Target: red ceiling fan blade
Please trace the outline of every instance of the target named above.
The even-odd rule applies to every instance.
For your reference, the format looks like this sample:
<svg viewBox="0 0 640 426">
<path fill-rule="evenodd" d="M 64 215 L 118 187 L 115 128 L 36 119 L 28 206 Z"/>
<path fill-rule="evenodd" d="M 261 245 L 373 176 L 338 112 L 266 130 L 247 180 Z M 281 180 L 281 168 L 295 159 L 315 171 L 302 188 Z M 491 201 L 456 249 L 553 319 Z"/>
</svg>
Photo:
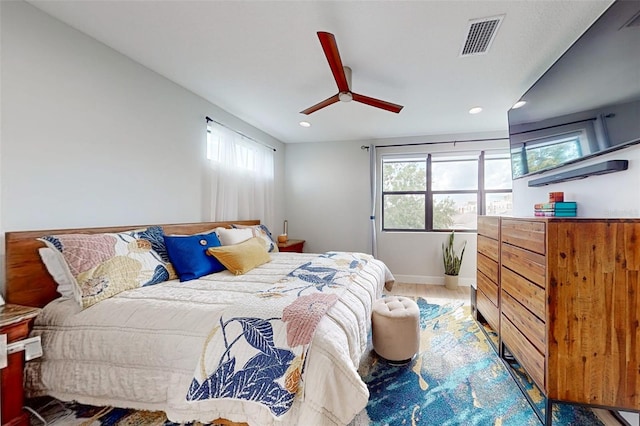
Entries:
<svg viewBox="0 0 640 426">
<path fill-rule="evenodd" d="M 373 98 L 351 92 L 354 101 L 360 102 L 371 106 L 379 108 L 396 113 L 398 113 L 402 110 L 403 106 Z"/>
<path fill-rule="evenodd" d="M 339 92 L 349 92 L 349 87 L 334 35 L 327 32 L 318 32 L 317 34 L 337 85 Z"/>
<path fill-rule="evenodd" d="M 351 68 L 345 68 L 342 63 L 335 38 L 333 34 L 327 32 L 319 31 L 317 34 L 339 90 L 337 94 L 313 106 L 300 112 L 307 115 L 339 101 L 341 94 L 347 98 L 351 96 L 353 100 L 375 107 L 396 113 L 398 113 L 403 109 L 402 105 L 395 104 L 351 92 L 350 88 L 351 72 Z M 351 99 L 342 99 L 346 101 Z"/>
<path fill-rule="evenodd" d="M 308 115 L 318 110 L 330 105 L 339 101 L 339 99 L 338 94 L 335 95 L 321 102 L 302 111 L 300 113 Z"/>
</svg>

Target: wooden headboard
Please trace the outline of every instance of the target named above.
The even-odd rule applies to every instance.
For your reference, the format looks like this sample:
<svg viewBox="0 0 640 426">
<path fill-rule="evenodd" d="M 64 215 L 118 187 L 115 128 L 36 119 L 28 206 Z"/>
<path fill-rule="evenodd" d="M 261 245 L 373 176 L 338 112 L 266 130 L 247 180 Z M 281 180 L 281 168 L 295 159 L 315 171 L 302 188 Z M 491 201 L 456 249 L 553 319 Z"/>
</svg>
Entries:
<svg viewBox="0 0 640 426">
<path fill-rule="evenodd" d="M 50 235 L 77 233 L 90 234 L 110 232 L 119 232 L 146 227 L 151 225 L 135 225 L 131 226 L 103 227 L 71 229 L 10 232 L 5 233 L 6 255 L 6 302 L 16 304 L 37 307 L 42 307 L 60 296 L 57 292 L 57 286 L 43 264 L 37 250 L 45 245 L 36 239 L 43 236 Z M 158 225 L 163 227 L 165 234 L 194 234 L 210 230 L 217 227 L 231 228 L 231 224 L 252 225 L 260 224 L 260 220 L 244 220 L 240 221 L 208 222 Z"/>
</svg>

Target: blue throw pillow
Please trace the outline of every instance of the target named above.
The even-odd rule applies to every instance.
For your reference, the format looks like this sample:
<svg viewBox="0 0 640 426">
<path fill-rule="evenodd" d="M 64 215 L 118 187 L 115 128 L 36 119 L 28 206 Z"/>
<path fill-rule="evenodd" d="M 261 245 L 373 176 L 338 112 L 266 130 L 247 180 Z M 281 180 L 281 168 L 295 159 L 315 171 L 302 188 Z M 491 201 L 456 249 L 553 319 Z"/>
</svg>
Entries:
<svg viewBox="0 0 640 426">
<path fill-rule="evenodd" d="M 214 257 L 206 254 L 207 247 L 218 247 L 222 245 L 214 231 L 207 234 L 200 234 L 185 236 L 164 236 L 164 241 L 167 249 L 168 255 L 179 277 L 181 282 L 192 280 L 210 274 L 222 271 L 226 268 Z"/>
</svg>

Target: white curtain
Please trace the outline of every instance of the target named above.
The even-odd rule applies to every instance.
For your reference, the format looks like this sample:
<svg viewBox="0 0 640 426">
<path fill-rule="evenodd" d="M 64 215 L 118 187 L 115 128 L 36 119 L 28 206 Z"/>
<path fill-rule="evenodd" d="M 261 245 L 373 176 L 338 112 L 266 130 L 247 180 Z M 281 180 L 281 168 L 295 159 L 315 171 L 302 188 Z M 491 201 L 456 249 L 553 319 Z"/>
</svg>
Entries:
<svg viewBox="0 0 640 426">
<path fill-rule="evenodd" d="M 272 223 L 274 212 L 274 150 L 242 135 L 226 127 L 213 122 L 208 123 L 207 156 L 209 162 L 211 195 L 210 218 L 213 221 L 260 219 L 261 223 L 268 224 Z"/>
<path fill-rule="evenodd" d="M 376 147 L 372 143 L 369 147 L 370 173 L 370 192 L 371 210 L 370 214 L 371 232 L 371 254 L 377 258 L 377 234 L 376 219 L 375 215 L 376 211 L 377 183 L 376 164 L 377 166 L 376 153 Z"/>
</svg>

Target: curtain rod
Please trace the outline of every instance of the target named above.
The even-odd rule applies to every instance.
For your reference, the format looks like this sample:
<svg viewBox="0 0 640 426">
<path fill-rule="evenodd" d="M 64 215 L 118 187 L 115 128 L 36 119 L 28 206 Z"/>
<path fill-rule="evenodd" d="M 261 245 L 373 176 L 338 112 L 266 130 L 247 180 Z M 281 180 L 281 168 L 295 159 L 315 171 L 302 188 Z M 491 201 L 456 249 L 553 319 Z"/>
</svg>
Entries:
<svg viewBox="0 0 640 426">
<path fill-rule="evenodd" d="M 457 142 L 482 142 L 495 141 L 508 140 L 508 137 L 504 137 L 500 138 L 494 138 L 472 139 L 460 140 L 446 141 L 432 142 L 410 143 L 402 144 L 380 145 L 374 145 L 375 148 L 396 147 L 416 146 L 425 145 L 448 144 L 454 143 L 454 147 Z M 365 145 L 361 145 L 361 149 L 368 149 L 369 147 Z"/>
<path fill-rule="evenodd" d="M 255 139 L 226 125 L 222 123 L 212 119 L 208 116 L 205 117 L 207 122 L 213 122 L 234 132 L 256 143 L 273 150 L 275 153 L 277 149 L 273 147 Z"/>
</svg>

